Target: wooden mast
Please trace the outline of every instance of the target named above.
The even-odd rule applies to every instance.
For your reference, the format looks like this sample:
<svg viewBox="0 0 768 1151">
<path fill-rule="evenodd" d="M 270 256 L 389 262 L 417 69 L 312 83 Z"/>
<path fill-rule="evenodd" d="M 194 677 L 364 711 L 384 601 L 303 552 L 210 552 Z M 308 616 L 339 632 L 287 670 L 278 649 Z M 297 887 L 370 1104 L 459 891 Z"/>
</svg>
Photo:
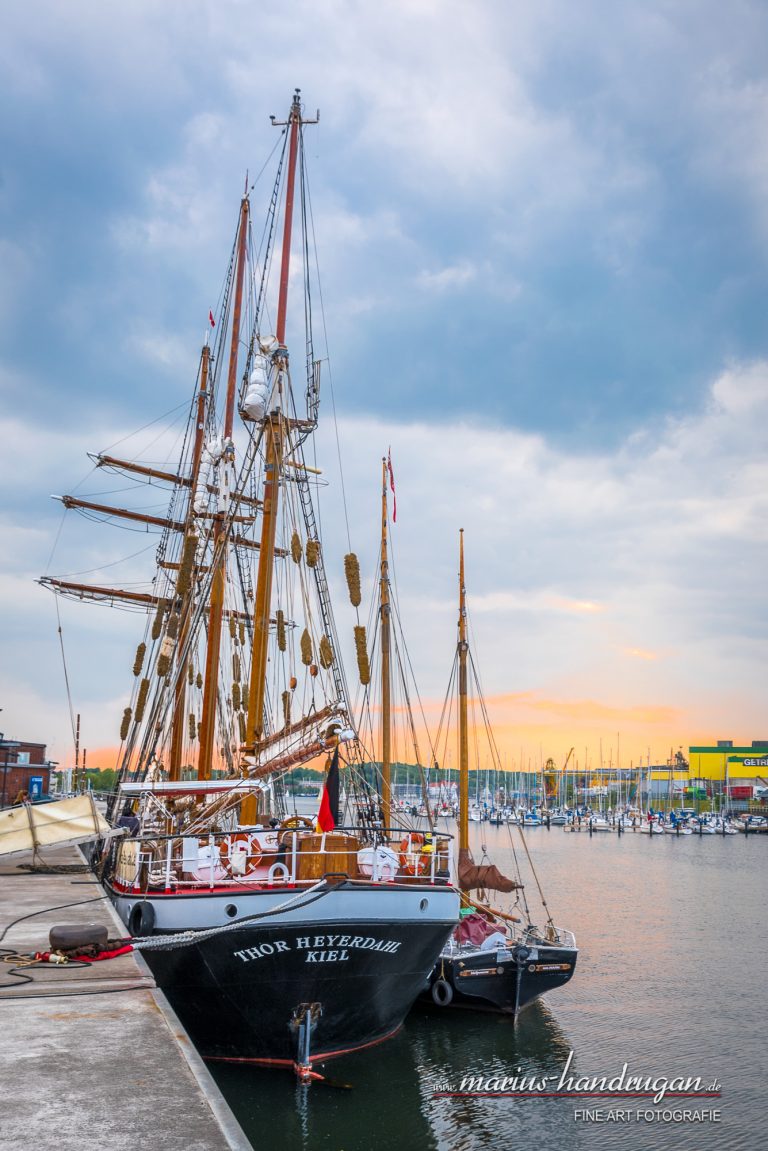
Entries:
<svg viewBox="0 0 768 1151">
<path fill-rule="evenodd" d="M 466 617 L 466 601 L 464 567 L 463 528 L 460 532 L 459 608 L 458 671 L 459 701 L 459 725 L 458 742 L 459 764 L 459 848 L 460 856 L 469 851 L 468 814 L 468 797 L 469 793 L 468 772 L 468 729 L 467 706 L 467 657 L 468 651 Z"/>
<path fill-rule="evenodd" d="M 288 286 L 293 209 L 299 129 L 302 122 L 299 90 L 294 95 L 288 120 L 289 134 L 289 148 L 276 334 L 278 347 L 274 355 L 277 378 L 277 407 L 268 415 L 265 427 L 266 456 L 262 527 L 254 609 L 254 634 L 249 683 L 246 729 L 246 751 L 257 757 L 264 730 L 264 714 L 272 586 L 284 442 L 284 417 L 280 407 L 283 396 L 283 381 L 288 371 L 288 354 L 285 342 Z M 243 802 L 241 809 L 241 823 L 252 822 L 256 815 L 256 796 L 248 796 Z"/>
<path fill-rule="evenodd" d="M 203 695 L 203 703 L 197 778 L 208 780 L 211 776 L 214 744 L 220 648 L 226 573 L 226 549 L 223 538 L 225 512 L 219 512 L 215 522 L 213 537 L 213 572 Z M 236 388 L 241 315 L 249 204 L 246 191 L 241 203 L 238 244 L 237 267 L 223 436 L 225 448 L 224 465 L 228 466 L 232 461 L 232 437 Z"/>
<path fill-rule="evenodd" d="M 391 677 L 390 663 L 391 611 L 389 592 L 387 537 L 387 460 L 383 457 L 382 462 L 381 557 L 380 570 L 380 625 L 382 716 L 382 762 L 381 767 L 383 819 L 385 828 L 391 826 Z"/>
<path fill-rule="evenodd" d="M 207 389 L 210 360 L 210 351 L 207 340 L 202 350 L 200 377 L 200 386 L 197 399 L 196 423 L 190 480 L 190 494 L 185 541 L 194 535 L 194 494 L 196 490 L 204 441 L 206 408 L 208 393 Z M 174 781 L 181 779 L 182 759 L 186 719 L 185 708 L 187 662 L 178 668 L 175 686 L 169 769 L 169 778 Z M 194 577 L 192 577 L 181 608 L 182 621 L 179 636 L 178 651 L 184 651 L 189 630 L 194 588 Z M 181 563 L 178 570 L 181 578 Z"/>
</svg>

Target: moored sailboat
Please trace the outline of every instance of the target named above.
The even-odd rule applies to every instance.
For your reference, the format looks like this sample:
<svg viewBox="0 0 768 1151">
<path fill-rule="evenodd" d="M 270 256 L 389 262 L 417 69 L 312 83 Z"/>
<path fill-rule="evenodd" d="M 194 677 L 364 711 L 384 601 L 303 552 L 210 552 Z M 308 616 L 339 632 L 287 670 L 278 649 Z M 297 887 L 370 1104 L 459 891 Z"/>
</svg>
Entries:
<svg viewBox="0 0 768 1151">
<path fill-rule="evenodd" d="M 572 932 L 555 926 L 547 906 L 527 848 L 523 827 L 518 823 L 518 831 L 540 895 L 546 920 L 542 930 L 533 924 L 521 877 L 512 879 L 502 874 L 490 860 L 475 863 L 469 847 L 469 725 L 468 708 L 470 660 L 467 633 L 467 614 L 462 530 L 460 546 L 458 643 L 454 667 L 458 699 L 459 825 L 458 882 L 464 906 L 460 923 L 443 949 L 422 998 L 430 999 L 438 1008 L 451 1006 L 516 1015 L 523 1007 L 541 995 L 568 982 L 574 974 L 578 953 Z M 517 915 L 490 906 L 491 893 L 515 894 Z M 480 694 L 476 675 L 473 683 Z"/>
<path fill-rule="evenodd" d="M 316 507 L 315 468 L 309 446 L 318 421 L 320 362 L 314 355 L 307 290 L 304 310 L 306 360 L 305 411 L 294 396 L 287 338 L 287 309 L 294 201 L 299 196 L 302 223 L 307 219 L 303 133 L 305 123 L 298 90 L 282 128 L 285 137 L 258 254 L 252 250 L 250 191 L 243 196 L 220 308 L 210 318 L 216 341 L 204 345 L 179 457 L 172 466 L 98 456 L 96 465 L 168 491 L 168 512 L 160 516 L 65 496 L 66 506 L 158 530 L 157 567 L 147 592 L 43 579 L 57 594 L 130 607 L 146 613 L 147 625 L 135 655 L 133 693 L 121 727 L 119 783 L 109 816 L 125 835 L 108 843 L 97 865 L 106 891 L 198 1049 L 208 1059 L 292 1064 L 306 1078 L 313 1062 L 383 1040 L 398 1029 L 458 917 L 458 895 L 435 860 L 418 872 L 380 866 L 380 844 L 401 833 L 382 827 L 363 776 L 326 573 Z M 292 768 L 325 761 L 327 774 L 318 822 L 288 815 L 283 782 Z M 270 270 L 279 267 L 275 333 L 266 325 Z M 282 245 L 274 245 L 282 206 Z"/>
</svg>

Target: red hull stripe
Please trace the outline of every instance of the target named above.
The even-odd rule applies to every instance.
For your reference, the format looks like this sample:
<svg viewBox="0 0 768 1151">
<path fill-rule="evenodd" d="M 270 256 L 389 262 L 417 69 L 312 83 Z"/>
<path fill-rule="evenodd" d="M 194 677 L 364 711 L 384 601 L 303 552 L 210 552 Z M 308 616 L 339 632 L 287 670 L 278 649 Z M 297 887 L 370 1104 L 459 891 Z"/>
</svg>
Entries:
<svg viewBox="0 0 768 1151">
<path fill-rule="evenodd" d="M 207 1062 L 225 1062 L 230 1063 L 294 1068 L 296 1064 L 294 1060 L 287 1059 L 260 1057 L 241 1057 L 203 1056 Z M 328 1059 L 360 1051 L 387 1041 L 398 1033 L 402 1025 L 398 1025 L 394 1030 L 382 1037 L 356 1046 L 310 1056 L 310 1063 L 319 1062 Z"/>
</svg>

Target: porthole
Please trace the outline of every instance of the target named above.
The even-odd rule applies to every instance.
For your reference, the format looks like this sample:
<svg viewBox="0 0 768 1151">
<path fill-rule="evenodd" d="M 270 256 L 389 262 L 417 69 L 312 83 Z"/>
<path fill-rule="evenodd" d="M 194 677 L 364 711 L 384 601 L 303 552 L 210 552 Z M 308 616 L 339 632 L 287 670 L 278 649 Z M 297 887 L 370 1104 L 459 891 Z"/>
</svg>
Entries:
<svg viewBox="0 0 768 1151">
<path fill-rule="evenodd" d="M 225 912 L 228 917 L 232 918 L 236 917 L 238 913 L 238 909 L 236 905 L 232 904 L 228 904 L 225 908 Z"/>
<path fill-rule="evenodd" d="M 429 905 L 429 902 L 427 898 L 423 898 L 420 902 L 420 909 L 423 913 L 426 911 Z"/>
</svg>

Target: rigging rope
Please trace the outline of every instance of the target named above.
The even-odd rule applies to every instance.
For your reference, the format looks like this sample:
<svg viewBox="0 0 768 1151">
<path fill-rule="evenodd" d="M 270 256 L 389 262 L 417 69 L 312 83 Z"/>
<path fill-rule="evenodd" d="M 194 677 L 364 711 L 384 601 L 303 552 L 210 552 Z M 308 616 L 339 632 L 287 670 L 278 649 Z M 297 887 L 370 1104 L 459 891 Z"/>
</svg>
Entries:
<svg viewBox="0 0 768 1151">
<path fill-rule="evenodd" d="M 324 302 L 317 253 L 317 248 L 310 192 L 307 187 L 307 203 L 309 211 L 309 222 L 311 230 L 315 263 L 321 318 L 326 351 L 331 404 L 338 461 L 342 499 L 349 551 L 352 551 L 351 534 L 350 530 L 348 509 L 342 462 L 342 457 L 332 373 Z"/>
<path fill-rule="evenodd" d="M 58 596 L 55 596 L 56 611 L 58 624 L 58 633 L 61 651 L 68 705 L 73 742 L 76 743 L 76 726 L 67 666 L 63 638 L 63 633 L 60 616 Z"/>
</svg>

